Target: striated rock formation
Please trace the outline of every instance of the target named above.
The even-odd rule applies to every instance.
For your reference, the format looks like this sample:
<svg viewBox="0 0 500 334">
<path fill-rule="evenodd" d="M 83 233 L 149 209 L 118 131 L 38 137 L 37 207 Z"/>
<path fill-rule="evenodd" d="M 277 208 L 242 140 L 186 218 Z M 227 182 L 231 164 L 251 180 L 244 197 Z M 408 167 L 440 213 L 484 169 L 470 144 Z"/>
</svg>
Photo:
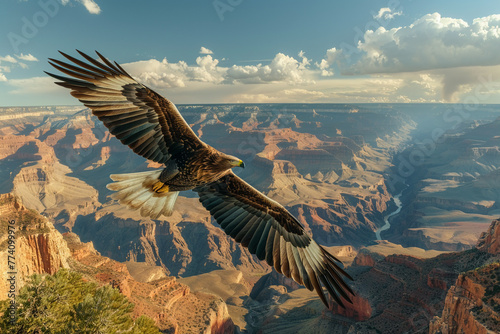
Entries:
<svg viewBox="0 0 500 334">
<path fill-rule="evenodd" d="M 493 254 L 500 254 L 500 220 L 496 220 L 492 222 L 492 223 L 488 231 L 482 233 L 476 245 L 476 248 L 484 252 L 487 252 Z"/>
<path fill-rule="evenodd" d="M 357 295 L 352 298 L 353 304 L 347 303 L 345 308 L 340 307 L 338 304 L 334 304 L 330 309 L 331 312 L 337 315 L 342 316 L 346 318 L 353 319 L 356 321 L 364 321 L 370 318 L 372 315 L 373 310 L 368 300 L 359 295 Z"/>
<path fill-rule="evenodd" d="M 436 317 L 431 321 L 429 329 L 430 334 L 438 334 L 473 333 L 481 334 L 496 333 L 500 332 L 500 307 L 498 303 L 500 299 L 500 292 L 499 288 L 500 280 L 500 264 L 496 263 L 478 269 L 459 276 L 455 284 L 450 288 L 446 297 L 444 309 L 441 317 Z"/>
<path fill-rule="evenodd" d="M 474 333 L 483 334 L 496 332 L 500 332 L 500 265 L 498 258 L 500 251 L 498 247 L 498 241 L 500 237 L 500 220 L 496 220 L 492 222 L 488 231 L 481 234 L 476 247 L 482 252 L 497 255 L 497 261 L 459 275 L 455 283 L 449 290 L 447 294 L 443 311 L 440 317 L 436 316 L 430 323 L 429 333 L 434 334 Z"/>
<path fill-rule="evenodd" d="M 353 264 L 357 266 L 363 266 L 374 267 L 375 263 L 381 259 L 383 258 L 383 256 L 377 253 L 372 252 L 368 251 L 365 247 L 359 251 L 354 260 Z"/>
<path fill-rule="evenodd" d="M 27 277 L 35 273 L 45 273 L 52 274 L 61 268 L 69 268 L 68 261 L 71 255 L 66 243 L 61 235 L 46 218 L 27 208 L 21 203 L 19 199 L 10 194 L 0 194 L 0 218 L 2 230 L 0 232 L 0 265 L 3 268 L 8 268 L 8 255 L 13 255 L 8 250 L 8 245 L 7 240 L 8 236 L 7 227 L 8 222 L 15 222 L 9 225 L 15 226 L 15 261 L 15 271 L 17 271 L 16 280 L 16 288 L 19 289 L 24 285 Z M 7 296 L 7 272 L 13 271 L 4 269 L 2 272 L 2 279 L 0 282 L 0 296 Z"/>
</svg>

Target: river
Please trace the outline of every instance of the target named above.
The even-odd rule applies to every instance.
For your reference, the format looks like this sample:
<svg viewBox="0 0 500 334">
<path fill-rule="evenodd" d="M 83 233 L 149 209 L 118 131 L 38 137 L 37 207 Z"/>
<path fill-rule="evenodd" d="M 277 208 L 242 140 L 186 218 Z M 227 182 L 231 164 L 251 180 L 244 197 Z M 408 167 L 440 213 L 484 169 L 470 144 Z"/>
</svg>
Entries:
<svg viewBox="0 0 500 334">
<path fill-rule="evenodd" d="M 394 198 L 394 201 L 397 207 L 397 209 L 384 217 L 384 220 L 385 224 L 375 232 L 377 240 L 381 240 L 381 236 L 380 235 L 382 231 L 388 230 L 391 226 L 389 220 L 392 216 L 396 215 L 401 211 L 402 205 L 400 198 L 402 194 L 402 190 L 401 193 L 397 194 Z"/>
</svg>

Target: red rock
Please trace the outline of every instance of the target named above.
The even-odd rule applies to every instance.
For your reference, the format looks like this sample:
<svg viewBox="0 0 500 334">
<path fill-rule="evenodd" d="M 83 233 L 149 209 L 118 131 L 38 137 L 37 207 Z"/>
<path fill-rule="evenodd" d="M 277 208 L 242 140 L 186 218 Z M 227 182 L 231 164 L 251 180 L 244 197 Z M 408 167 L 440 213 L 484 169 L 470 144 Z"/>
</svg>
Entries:
<svg viewBox="0 0 500 334">
<path fill-rule="evenodd" d="M 358 295 L 357 295 L 352 298 L 353 303 L 344 302 L 346 308 L 344 308 L 339 305 L 334 303 L 331 309 L 331 311 L 335 314 L 341 315 L 358 321 L 364 321 L 370 318 L 372 313 L 372 308 L 368 300 Z"/>
<path fill-rule="evenodd" d="M 484 252 L 492 254 L 500 254 L 500 220 L 496 220 L 492 222 L 488 231 L 482 233 L 476 245 L 476 248 Z"/>
</svg>

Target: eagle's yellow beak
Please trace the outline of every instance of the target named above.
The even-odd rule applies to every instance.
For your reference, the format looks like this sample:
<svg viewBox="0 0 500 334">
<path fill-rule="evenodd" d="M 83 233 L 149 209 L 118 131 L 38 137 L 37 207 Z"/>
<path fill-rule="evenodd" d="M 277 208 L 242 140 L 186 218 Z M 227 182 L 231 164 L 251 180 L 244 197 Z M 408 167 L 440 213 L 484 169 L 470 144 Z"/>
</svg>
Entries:
<svg viewBox="0 0 500 334">
<path fill-rule="evenodd" d="M 235 167 L 240 167 L 244 168 L 245 166 L 244 162 L 241 160 L 233 160 L 232 162 L 232 166 Z"/>
</svg>

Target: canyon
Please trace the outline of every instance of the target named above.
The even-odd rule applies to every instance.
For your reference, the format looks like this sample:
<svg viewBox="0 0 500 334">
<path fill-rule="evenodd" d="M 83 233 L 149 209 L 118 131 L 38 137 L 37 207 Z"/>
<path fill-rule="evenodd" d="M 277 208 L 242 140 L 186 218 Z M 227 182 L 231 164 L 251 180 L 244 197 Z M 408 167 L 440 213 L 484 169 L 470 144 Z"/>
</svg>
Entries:
<svg viewBox="0 0 500 334">
<path fill-rule="evenodd" d="M 497 270 L 499 243 L 498 219 L 500 215 L 498 186 L 500 112 L 492 107 L 480 107 L 472 118 L 450 123 L 447 106 L 433 105 L 295 105 L 241 105 L 179 106 L 181 113 L 201 139 L 222 151 L 242 158 L 247 166 L 237 174 L 288 209 L 315 239 L 343 261 L 354 280 L 350 283 L 356 292 L 353 305 L 325 309 L 315 294 L 278 274 L 226 235 L 201 205 L 193 192 L 181 192 L 173 216 L 152 220 L 115 202 L 106 186 L 110 174 L 138 172 L 161 167 L 136 155 L 112 136 L 89 110 L 77 107 L 0 108 L 0 194 L 0 211 L 2 220 L 14 215 L 26 224 L 26 233 L 18 239 L 18 246 L 26 256 L 20 259 L 20 282 L 34 272 L 52 274 L 60 268 L 71 268 L 102 284 L 114 284 L 136 304 L 135 315 L 145 314 L 153 318 L 165 333 L 212 332 L 282 333 L 314 331 L 320 333 L 433 332 L 454 333 L 463 328 L 478 330 L 496 328 L 498 291 L 491 289 Z M 377 242 L 375 232 L 382 227 L 386 216 L 390 216 L 390 228 L 381 232 Z M 399 193 L 401 197 L 400 211 L 392 198 Z M 3 296 L 7 288 L 2 281 L 0 289 Z M 6 246 L 2 229 L 0 241 Z"/>
</svg>

